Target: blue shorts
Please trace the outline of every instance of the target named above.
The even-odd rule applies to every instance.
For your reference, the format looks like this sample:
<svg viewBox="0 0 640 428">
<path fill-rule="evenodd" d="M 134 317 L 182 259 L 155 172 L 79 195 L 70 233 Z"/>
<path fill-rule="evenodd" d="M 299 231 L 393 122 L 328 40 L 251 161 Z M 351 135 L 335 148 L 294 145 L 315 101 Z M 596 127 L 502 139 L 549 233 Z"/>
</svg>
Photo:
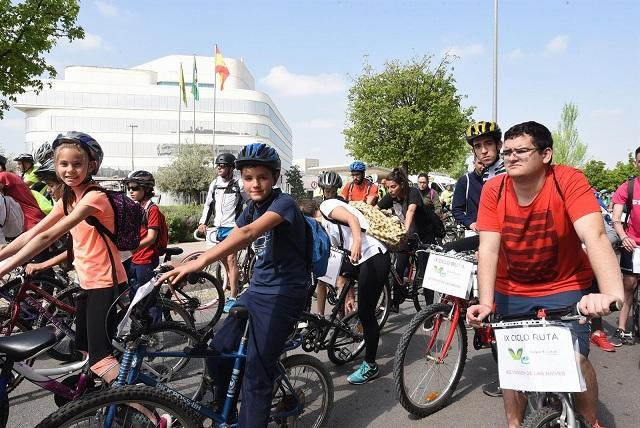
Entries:
<svg viewBox="0 0 640 428">
<path fill-rule="evenodd" d="M 537 308 L 554 309 L 560 309 L 577 303 L 589 290 L 572 291 L 559 293 L 547 296 L 539 297 L 510 296 L 495 292 L 496 313 L 506 315 L 524 314 L 528 312 L 531 312 Z M 591 328 L 589 323 L 581 324 L 577 321 L 565 323 L 570 328 L 573 338 L 578 341 L 579 353 L 588 358 L 589 352 L 589 343 Z"/>
<path fill-rule="evenodd" d="M 233 227 L 218 227 L 217 230 L 216 235 L 216 239 L 218 242 L 222 242 L 231 232 L 233 229 Z"/>
</svg>

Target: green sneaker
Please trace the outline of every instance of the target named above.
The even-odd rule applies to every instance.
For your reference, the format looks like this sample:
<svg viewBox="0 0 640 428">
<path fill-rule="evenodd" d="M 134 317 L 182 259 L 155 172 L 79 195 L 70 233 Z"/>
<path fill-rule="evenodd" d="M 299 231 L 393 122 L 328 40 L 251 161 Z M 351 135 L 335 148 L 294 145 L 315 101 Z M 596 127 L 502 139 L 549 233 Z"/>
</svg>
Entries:
<svg viewBox="0 0 640 428">
<path fill-rule="evenodd" d="M 236 301 L 236 299 L 232 297 L 228 297 L 224 306 L 223 312 L 226 313 L 228 313 L 235 303 Z"/>
<path fill-rule="evenodd" d="M 370 364 L 365 361 L 363 361 L 359 368 L 353 373 L 347 377 L 347 381 L 351 384 L 358 385 L 366 383 L 371 380 L 375 378 L 379 375 L 379 370 L 377 364 Z"/>
</svg>

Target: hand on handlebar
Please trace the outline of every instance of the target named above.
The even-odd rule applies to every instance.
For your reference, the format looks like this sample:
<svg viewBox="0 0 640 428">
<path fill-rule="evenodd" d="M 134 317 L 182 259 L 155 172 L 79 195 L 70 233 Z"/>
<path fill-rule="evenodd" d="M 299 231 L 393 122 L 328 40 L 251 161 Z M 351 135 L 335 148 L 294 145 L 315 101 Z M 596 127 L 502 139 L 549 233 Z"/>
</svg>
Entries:
<svg viewBox="0 0 640 428">
<path fill-rule="evenodd" d="M 40 264 L 41 263 L 30 263 L 26 265 L 25 269 L 25 273 L 28 275 L 32 276 L 34 275 L 38 272 L 42 271 L 43 269 Z"/>
<path fill-rule="evenodd" d="M 191 273 L 198 271 L 202 269 L 197 259 L 188 263 L 179 265 L 173 269 L 163 274 L 156 279 L 155 286 L 161 286 L 164 282 L 169 281 L 172 285 L 177 283 Z"/>
<path fill-rule="evenodd" d="M 466 315 L 467 323 L 473 327 L 477 328 L 481 328 L 484 320 L 492 313 L 492 309 L 489 305 L 482 304 L 471 305 L 468 309 L 467 307 Z"/>
<path fill-rule="evenodd" d="M 578 305 L 581 315 L 588 317 L 601 317 L 610 314 L 612 304 L 618 302 L 618 308 L 622 307 L 622 302 L 617 298 L 608 294 L 592 293 L 582 297 Z M 584 319 L 579 322 L 583 324 L 587 322 L 587 319 Z"/>
<path fill-rule="evenodd" d="M 198 234 L 199 234 L 204 237 L 206 237 L 207 229 L 206 225 L 204 224 L 200 224 L 196 230 Z"/>
</svg>

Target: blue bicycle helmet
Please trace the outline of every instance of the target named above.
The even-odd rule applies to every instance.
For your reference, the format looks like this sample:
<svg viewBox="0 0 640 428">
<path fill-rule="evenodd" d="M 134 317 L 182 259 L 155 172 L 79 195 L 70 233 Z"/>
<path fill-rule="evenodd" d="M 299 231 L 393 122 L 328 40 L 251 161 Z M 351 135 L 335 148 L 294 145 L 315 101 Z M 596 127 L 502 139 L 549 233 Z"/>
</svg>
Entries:
<svg viewBox="0 0 640 428">
<path fill-rule="evenodd" d="M 51 147 L 54 151 L 62 144 L 66 142 L 71 143 L 75 143 L 81 146 L 89 155 L 90 159 L 96 161 L 96 166 L 95 171 L 91 172 L 91 175 L 95 174 L 99 169 L 103 160 L 104 154 L 102 149 L 98 142 L 94 138 L 87 134 L 81 132 L 71 131 L 64 134 L 59 134 L 53 142 Z"/>
<path fill-rule="evenodd" d="M 360 172 L 364 172 L 366 169 L 366 165 L 362 162 L 357 160 L 353 162 L 348 167 L 350 172 L 355 172 L 353 171 Z"/>
<path fill-rule="evenodd" d="M 242 169 L 243 167 L 261 165 L 276 171 L 280 171 L 281 167 L 281 162 L 277 151 L 273 148 L 263 143 L 253 143 L 242 148 L 235 161 L 235 165 L 236 169 Z"/>
</svg>

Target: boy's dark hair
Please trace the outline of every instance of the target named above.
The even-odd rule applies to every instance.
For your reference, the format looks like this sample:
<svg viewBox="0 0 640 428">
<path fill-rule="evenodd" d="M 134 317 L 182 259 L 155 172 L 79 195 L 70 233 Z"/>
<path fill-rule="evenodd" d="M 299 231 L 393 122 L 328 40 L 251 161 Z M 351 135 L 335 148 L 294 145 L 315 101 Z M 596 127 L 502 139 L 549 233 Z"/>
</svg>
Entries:
<svg viewBox="0 0 640 428">
<path fill-rule="evenodd" d="M 528 121 L 512 126 L 504 135 L 504 141 L 516 138 L 526 134 L 532 137 L 534 145 L 541 151 L 547 148 L 553 148 L 553 140 L 550 130 L 543 125 L 534 121 Z"/>
<path fill-rule="evenodd" d="M 637 159 L 637 157 L 640 152 L 640 145 L 635 151 L 635 156 Z"/>
<path fill-rule="evenodd" d="M 419 174 L 417 178 L 419 179 L 419 178 L 423 177 L 427 179 L 427 181 L 429 180 L 428 175 L 428 174 L 423 172 Z"/>
<path fill-rule="evenodd" d="M 303 214 L 308 216 L 313 217 L 319 209 L 319 204 L 316 200 L 312 199 L 302 198 L 304 199 L 298 199 L 297 202 L 298 206 Z"/>
</svg>

